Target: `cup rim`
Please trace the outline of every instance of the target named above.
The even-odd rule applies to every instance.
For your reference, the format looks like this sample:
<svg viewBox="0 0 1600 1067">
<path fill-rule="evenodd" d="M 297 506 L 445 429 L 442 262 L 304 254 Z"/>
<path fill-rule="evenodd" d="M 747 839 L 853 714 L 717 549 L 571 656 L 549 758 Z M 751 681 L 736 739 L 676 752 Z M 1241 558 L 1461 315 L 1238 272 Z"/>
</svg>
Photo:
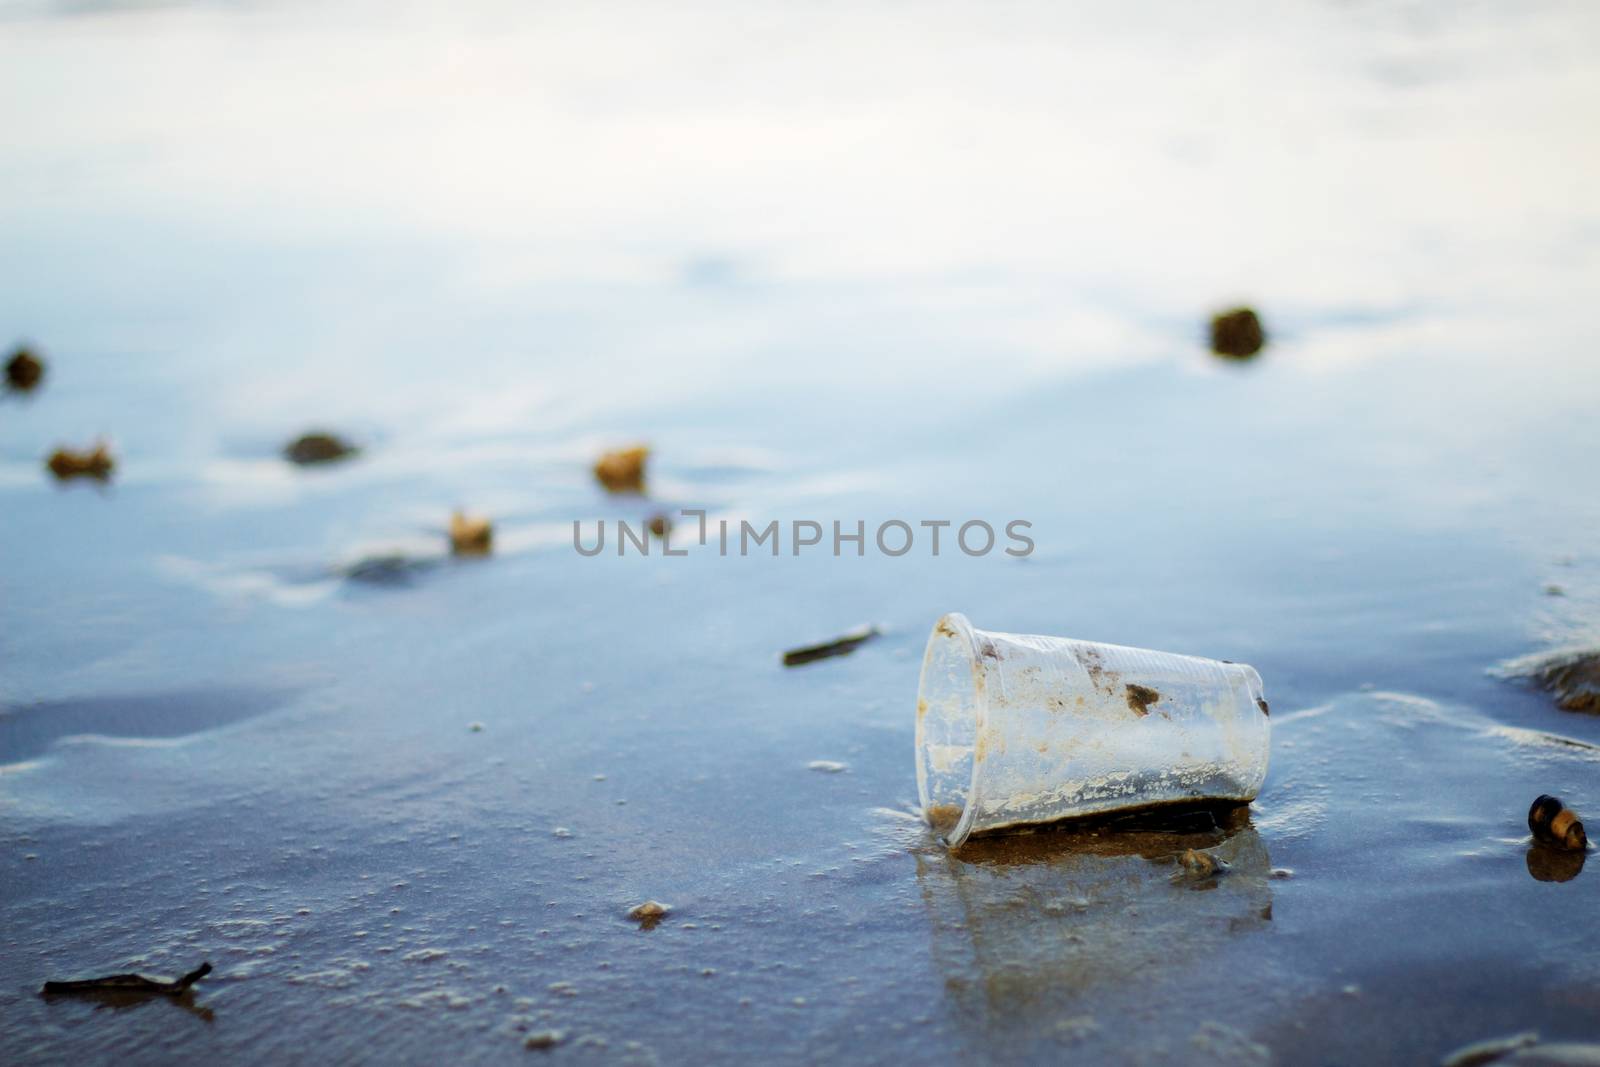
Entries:
<svg viewBox="0 0 1600 1067">
<path fill-rule="evenodd" d="M 976 757 L 976 739 L 986 724 L 988 707 L 986 679 L 975 635 L 975 629 L 965 615 L 959 612 L 949 612 L 940 617 L 933 626 L 925 649 L 918 687 L 918 712 L 916 722 L 916 768 L 919 802 L 925 822 L 930 799 L 928 792 L 924 725 L 927 713 L 924 703 L 929 669 L 941 641 L 960 638 L 966 650 L 973 697 L 974 752 L 967 791 L 960 818 L 949 832 L 939 835 L 949 848 L 959 847 L 970 835 L 979 805 L 979 766 Z"/>
</svg>

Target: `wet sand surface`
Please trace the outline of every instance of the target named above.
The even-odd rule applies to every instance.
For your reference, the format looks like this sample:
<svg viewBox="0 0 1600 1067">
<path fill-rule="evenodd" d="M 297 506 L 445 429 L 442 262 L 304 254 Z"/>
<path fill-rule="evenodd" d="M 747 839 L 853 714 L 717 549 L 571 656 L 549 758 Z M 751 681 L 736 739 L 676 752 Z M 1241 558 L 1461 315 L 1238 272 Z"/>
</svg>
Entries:
<svg viewBox="0 0 1600 1067">
<path fill-rule="evenodd" d="M 804 73 L 742 54 L 788 38 L 794 16 L 767 13 L 739 31 L 608 9 L 604 16 L 410 15 L 378 33 L 359 9 L 177 7 L 127 11 L 28 9 L 7 16 L 0 67 L 35 94 L 0 157 L 15 253 L 0 261 L 0 329 L 26 333 L 51 362 L 41 388 L 0 406 L 0 1061 L 322 1061 L 863 1062 L 1428 1062 L 1472 1041 L 1533 1029 L 1549 1040 L 1600 1040 L 1600 967 L 1584 932 L 1600 901 L 1600 871 L 1529 840 L 1526 809 L 1546 792 L 1600 823 L 1600 723 L 1490 670 L 1518 656 L 1600 640 L 1600 334 L 1584 297 L 1600 281 L 1591 130 L 1600 110 L 1582 9 L 1458 16 L 1424 5 L 1404 18 L 1304 5 L 1264 28 L 1262 69 L 1030 8 L 966 49 L 949 11 L 912 33 L 872 12 L 827 21 L 792 57 L 836 56 L 840 81 L 812 100 Z M 1251 663 L 1272 705 L 1273 763 L 1259 801 L 1219 830 L 1040 834 L 947 853 L 917 812 L 912 747 L 918 666 L 930 624 L 951 609 L 996 630 L 1066 635 Z M 1033 555 L 856 557 L 578 556 L 571 520 L 642 520 L 683 506 L 737 519 L 1032 521 Z M 859 99 L 894 108 L 881 182 L 818 170 L 811 228 L 772 218 L 788 151 L 811 160 Z M 726 60 L 707 85 L 760 90 L 739 108 L 674 68 L 608 86 L 558 56 L 615 46 L 636 22 Z M 929 165 L 928 209 L 966 189 L 994 202 L 995 231 L 935 228 L 887 193 L 900 154 Z M 181 998 L 44 999 L 42 981 L 130 971 L 178 976 L 207 959 L 216 969 Z M 1219 364 L 1202 351 L 1210 306 L 1246 297 L 1263 313 L 1270 344 L 1252 363 Z M 98 433 L 116 441 L 119 468 L 108 486 L 52 484 L 41 457 Z M 602 450 L 650 441 L 649 497 L 608 496 L 589 470 Z M 362 451 L 327 468 L 294 468 L 280 450 L 309 426 L 334 426 Z M 974 131 L 993 167 L 939 178 L 935 118 Z M 495 520 L 492 556 L 451 559 L 445 526 L 457 506 Z M 239 154 L 225 118 L 280 133 L 321 168 Z M 869 623 L 882 633 L 849 654 L 785 669 L 780 654 Z M 526 111 L 542 148 L 488 143 L 500 85 Z M 180 123 L 100 119 L 67 75 Z M 652 142 L 663 155 L 647 206 L 610 169 Z M 1106 58 L 1167 81 L 1085 101 Z M 936 92 L 958 54 L 977 64 L 967 117 Z M 1188 878 L 1177 858 L 1194 847 L 1229 863 L 1223 876 Z M 1010 126 L 983 108 L 1021 93 L 1039 103 Z M 1173 32 L 1222 47 L 1228 27 L 1189 26 L 1175 7 Z M 546 151 L 559 163 L 547 189 L 477 174 L 541 174 Z M 1037 42 L 1042 33 L 1090 66 L 1077 74 Z M 1244 219 L 1232 257 L 1207 237 Z M 670 906 L 653 926 L 628 917 L 646 900 Z M 1168 59 L 1199 56 L 1180 93 Z M 407 167 L 423 134 L 436 169 Z M 1357 149 L 1384 180 L 1342 168 Z M 1037 147 L 1048 127 L 1075 164 Z M 694 147 L 708 127 L 740 148 Z M 465 77 L 459 100 L 423 91 Z"/>
</svg>

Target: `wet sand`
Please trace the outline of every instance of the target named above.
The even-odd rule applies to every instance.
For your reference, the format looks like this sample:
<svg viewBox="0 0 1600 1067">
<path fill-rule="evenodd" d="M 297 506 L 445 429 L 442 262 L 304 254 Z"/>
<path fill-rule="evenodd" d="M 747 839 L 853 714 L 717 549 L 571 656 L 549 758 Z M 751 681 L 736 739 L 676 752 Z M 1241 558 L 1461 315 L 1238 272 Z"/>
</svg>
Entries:
<svg viewBox="0 0 1600 1067">
<path fill-rule="evenodd" d="M 1575 148 L 1600 111 L 1580 14 L 1558 10 L 1411 21 L 1307 6 L 1260 30 L 1279 61 L 1247 69 L 1212 48 L 1237 36 L 1169 11 L 1184 46 L 1033 9 L 993 34 L 967 96 L 984 143 L 948 157 L 948 80 L 963 19 L 943 14 L 917 39 L 864 13 L 818 32 L 843 81 L 817 99 L 812 71 L 773 67 L 771 40 L 719 76 L 740 92 L 704 97 L 697 67 L 600 87 L 559 57 L 589 55 L 640 19 L 697 51 L 718 36 L 631 12 L 446 27 L 416 14 L 375 36 L 366 19 L 284 9 L 256 15 L 182 8 L 10 20 L 0 56 L 38 83 L 0 158 L 25 256 L 0 262 L 0 329 L 28 332 L 51 362 L 39 389 L 0 408 L 0 1061 L 272 1063 L 307 1055 L 366 1062 L 823 1062 L 1429 1062 L 1473 1041 L 1537 1029 L 1549 1040 L 1599 1040 L 1600 972 L 1581 930 L 1600 902 L 1600 872 L 1530 842 L 1527 805 L 1548 792 L 1600 823 L 1600 723 L 1490 669 L 1520 656 L 1600 639 L 1600 380 L 1585 293 L 1596 279 L 1591 159 Z M 1273 763 L 1259 801 L 1212 829 L 1099 827 L 943 850 L 917 810 L 912 751 L 918 666 L 929 625 L 951 609 L 1012 632 L 1060 634 L 1251 663 L 1272 705 Z M 1033 555 L 578 557 L 571 520 L 644 520 L 685 507 L 764 520 L 1030 519 Z M 127 971 L 179 975 L 204 958 L 216 969 L 181 998 L 43 999 L 43 980 Z M 502 158 L 493 93 L 438 112 L 460 78 L 438 41 L 456 41 L 555 153 Z M 707 120 L 750 167 L 724 171 L 712 149 L 665 154 L 649 182 L 573 131 L 601 128 L 635 160 L 661 128 L 690 145 Z M 1249 298 L 1272 342 L 1251 362 L 1220 364 L 1204 351 L 1208 310 Z M 113 441 L 115 481 L 56 486 L 40 464 L 54 442 Z M 591 469 L 605 448 L 650 441 L 648 497 L 606 494 Z M 336 426 L 362 449 L 338 464 L 296 468 L 280 452 L 306 426 Z M 69 76 L 176 120 L 170 135 L 48 91 Z M 831 140 L 882 84 L 897 86 L 889 147 Z M 786 670 L 780 654 L 868 620 L 882 633 L 850 653 Z M 456 507 L 494 520 L 492 556 L 453 559 L 444 522 Z M 238 114 L 318 166 L 272 165 L 226 135 Z M 461 174 L 415 170 L 419 130 L 455 146 Z M 1194 847 L 1230 864 L 1222 877 L 1184 878 L 1178 859 Z M 352 55 L 398 98 L 349 91 Z M 763 153 L 731 99 L 782 131 Z M 801 181 L 808 210 L 762 229 Z M 776 14 L 759 26 L 787 43 L 811 39 Z M 993 203 L 971 230 L 942 208 Z M 278 76 L 292 58 L 318 108 Z M 839 173 L 795 169 L 831 147 Z M 628 914 L 646 900 L 671 906 L 648 925 Z M 1222 103 L 1247 127 L 1202 126 Z"/>
</svg>

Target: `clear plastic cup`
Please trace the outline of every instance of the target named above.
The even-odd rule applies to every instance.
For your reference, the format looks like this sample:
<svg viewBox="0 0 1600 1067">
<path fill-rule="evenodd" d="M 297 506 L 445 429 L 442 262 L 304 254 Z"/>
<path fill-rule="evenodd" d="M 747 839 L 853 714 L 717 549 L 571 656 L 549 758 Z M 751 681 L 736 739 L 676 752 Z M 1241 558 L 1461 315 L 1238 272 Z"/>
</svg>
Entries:
<svg viewBox="0 0 1600 1067">
<path fill-rule="evenodd" d="M 1069 639 L 976 630 L 961 613 L 941 617 L 928 641 L 920 679 L 916 736 L 918 791 L 925 817 L 951 847 L 958 847 L 971 835 L 1132 808 L 1179 803 L 1251 802 L 1266 776 L 1270 741 L 1268 710 L 1259 673 L 1246 665 Z"/>
</svg>

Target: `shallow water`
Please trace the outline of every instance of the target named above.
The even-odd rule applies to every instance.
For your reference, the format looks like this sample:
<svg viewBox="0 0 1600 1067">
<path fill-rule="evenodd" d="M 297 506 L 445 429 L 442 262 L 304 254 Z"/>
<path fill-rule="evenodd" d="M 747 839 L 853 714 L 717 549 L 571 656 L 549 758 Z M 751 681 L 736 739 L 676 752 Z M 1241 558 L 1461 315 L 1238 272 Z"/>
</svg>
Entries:
<svg viewBox="0 0 1600 1067">
<path fill-rule="evenodd" d="M 1600 813 L 1595 722 L 1488 671 L 1516 655 L 1600 638 L 1600 374 L 1590 296 L 1598 280 L 1596 15 L 1584 8 L 1171 7 L 1137 22 L 1054 6 L 800 13 L 780 8 L 403 11 L 346 6 L 14 4 L 1 25 L 0 330 L 33 338 L 50 363 L 43 388 L 0 408 L 0 1059 L 501 1061 L 526 1057 L 525 1032 L 563 1030 L 555 1056 L 624 1062 L 851 1060 L 1419 1062 L 1516 1030 L 1595 1041 L 1600 971 L 1582 935 L 1598 873 L 1528 845 L 1524 813 L 1540 792 Z M 1274 710 L 1273 766 L 1246 823 L 1212 835 L 1056 837 L 947 855 L 915 813 L 913 692 L 926 631 L 950 609 L 992 629 L 1073 636 L 1253 663 Z M 569 527 L 687 507 L 754 520 L 1030 520 L 1033 555 L 780 556 L 578 557 Z M 205 958 L 217 967 L 185 1002 L 110 1003 L 37 997 L 42 980 L 133 969 L 179 974 Z M 1205 313 L 1235 298 L 1260 307 L 1273 344 L 1252 364 L 1219 366 L 1199 352 Z M 600 448 L 639 439 L 655 445 L 650 501 L 604 497 L 587 471 Z M 106 433 L 122 463 L 108 488 L 50 485 L 41 456 Z M 328 470 L 290 468 L 277 449 L 319 425 L 356 437 L 364 454 Z M 493 558 L 451 561 L 442 531 L 457 505 L 497 519 Z M 785 670 L 778 654 L 871 621 L 885 632 L 850 655 Z M 1211 885 L 1173 879 L 1182 847 L 1215 844 L 1235 870 Z M 673 906 L 648 932 L 625 916 L 646 898 Z"/>
</svg>

